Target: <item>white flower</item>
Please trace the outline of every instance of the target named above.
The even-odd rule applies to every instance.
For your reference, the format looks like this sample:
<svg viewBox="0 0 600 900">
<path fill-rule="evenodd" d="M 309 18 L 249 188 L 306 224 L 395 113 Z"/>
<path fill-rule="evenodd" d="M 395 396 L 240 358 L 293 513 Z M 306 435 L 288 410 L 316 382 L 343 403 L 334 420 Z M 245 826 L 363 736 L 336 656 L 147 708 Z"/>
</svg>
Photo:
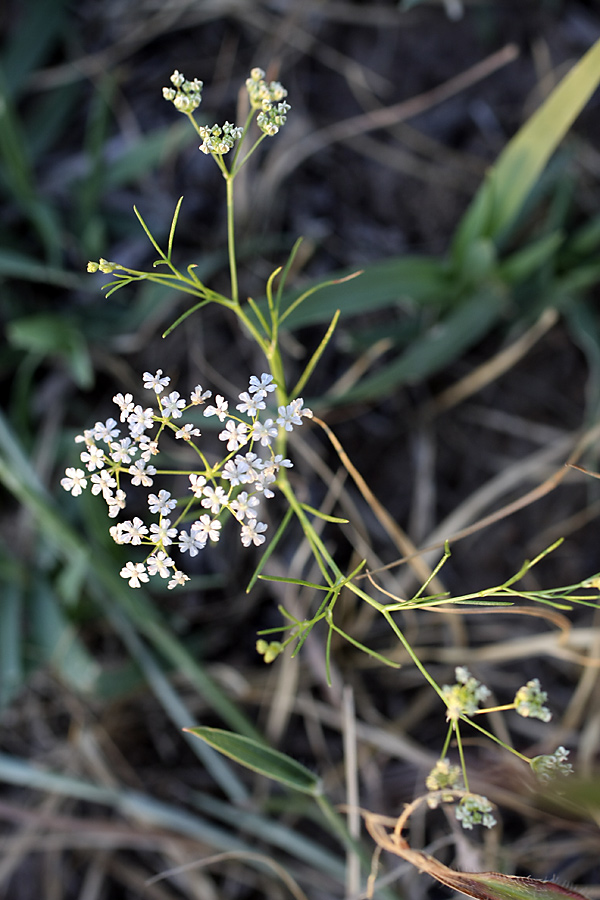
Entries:
<svg viewBox="0 0 600 900">
<path fill-rule="evenodd" d="M 191 557 L 196 556 L 200 550 L 204 548 L 206 543 L 206 536 L 201 539 L 193 533 L 189 534 L 185 531 L 179 531 L 179 541 L 178 545 L 181 552 L 188 552 Z"/>
<path fill-rule="evenodd" d="M 108 506 L 108 513 L 109 517 L 113 518 L 117 516 L 121 510 L 125 508 L 126 504 L 126 496 L 125 491 L 118 489 L 115 496 L 104 495 Z"/>
<path fill-rule="evenodd" d="M 116 419 L 110 418 L 104 423 L 100 422 L 96 422 L 93 429 L 93 436 L 96 441 L 103 441 L 107 444 L 110 444 L 113 438 L 117 438 L 120 433 L 120 429 L 117 426 Z"/>
<path fill-rule="evenodd" d="M 303 406 L 303 398 L 297 398 L 292 401 L 290 405 L 294 408 L 297 415 L 302 416 L 308 418 L 313 418 L 314 416 L 312 410 Z"/>
<path fill-rule="evenodd" d="M 190 489 L 193 493 L 195 497 L 199 499 L 203 494 L 204 487 L 206 484 L 206 479 L 204 476 L 194 473 L 189 474 L 189 479 L 191 483 Z"/>
<path fill-rule="evenodd" d="M 273 381 L 273 376 L 267 373 L 263 373 L 260 377 L 260 379 L 256 376 L 251 376 L 249 380 L 249 392 L 254 393 L 260 390 L 270 392 L 276 390 L 277 385 Z"/>
<path fill-rule="evenodd" d="M 251 393 L 245 392 L 239 394 L 239 398 L 242 402 L 236 405 L 236 409 L 243 413 L 247 413 L 249 416 L 254 417 L 258 414 L 258 411 L 266 408 L 264 401 L 267 395 L 266 391 L 262 389 L 255 391 L 254 397 L 249 394 Z"/>
<path fill-rule="evenodd" d="M 149 577 L 142 562 L 136 564 L 130 561 L 122 568 L 120 573 L 121 577 L 129 579 L 129 586 L 133 588 L 137 588 L 141 586 L 141 582 L 149 582 Z"/>
<path fill-rule="evenodd" d="M 131 412 L 133 412 L 134 408 L 133 396 L 129 393 L 125 394 L 118 393 L 113 398 L 113 400 L 120 409 L 120 421 L 122 422 L 126 421 Z"/>
<path fill-rule="evenodd" d="M 251 483 L 259 479 L 261 474 L 261 471 L 264 467 L 264 461 L 255 453 L 249 450 L 243 457 L 239 455 L 235 457 L 235 460 L 245 464 L 246 469 L 242 479 L 243 483 Z"/>
<path fill-rule="evenodd" d="M 263 472 L 269 476 L 273 476 L 271 480 L 274 481 L 279 471 L 280 467 L 290 468 L 294 466 L 289 459 L 283 458 L 281 454 L 276 454 L 270 461 L 266 461 L 264 467 Z"/>
<path fill-rule="evenodd" d="M 85 463 L 87 469 L 91 472 L 95 471 L 96 468 L 101 469 L 105 466 L 105 460 L 104 451 L 98 448 L 95 444 L 88 445 L 87 451 L 83 451 L 80 455 L 81 461 Z"/>
<path fill-rule="evenodd" d="M 153 523 L 150 527 L 151 539 L 154 543 L 166 546 L 171 544 L 178 533 L 177 528 L 171 526 L 170 519 L 162 519 L 160 523 Z"/>
<path fill-rule="evenodd" d="M 192 405 L 201 405 L 208 399 L 212 396 L 212 392 L 210 390 L 204 391 L 203 390 L 201 385 L 197 385 L 194 389 L 190 396 L 190 401 Z"/>
<path fill-rule="evenodd" d="M 203 541 L 206 543 L 207 538 L 214 542 L 218 541 L 220 536 L 221 522 L 216 519 L 211 519 L 208 514 L 204 514 L 192 524 L 191 531 L 196 540 Z"/>
<path fill-rule="evenodd" d="M 262 446 L 269 446 L 274 438 L 276 438 L 278 434 L 278 430 L 271 418 L 267 418 L 264 423 L 259 421 L 254 422 L 251 429 L 251 437 L 253 441 L 259 441 Z"/>
<path fill-rule="evenodd" d="M 140 460 L 133 465 L 129 467 L 128 472 L 132 477 L 132 484 L 136 486 L 141 485 L 148 487 L 153 484 L 153 479 L 149 476 L 156 474 L 156 470 L 154 466 L 146 464 L 143 460 Z"/>
<path fill-rule="evenodd" d="M 87 482 L 84 470 L 78 468 L 70 467 L 65 470 L 65 477 L 60 481 L 61 485 L 65 490 L 70 492 L 74 496 L 79 496 L 85 488 Z"/>
<path fill-rule="evenodd" d="M 231 509 L 239 520 L 250 519 L 256 518 L 257 512 L 255 508 L 259 506 L 260 502 L 259 498 L 254 495 L 250 495 L 245 491 L 241 491 L 237 496 L 230 504 Z"/>
<path fill-rule="evenodd" d="M 175 565 L 173 560 L 162 551 L 158 551 L 157 553 L 148 557 L 146 564 L 150 575 L 154 575 L 159 574 L 161 578 L 166 578 L 170 576 L 169 568 Z"/>
<path fill-rule="evenodd" d="M 276 480 L 277 476 L 273 471 L 264 470 L 259 473 L 259 477 L 252 483 L 257 492 L 261 492 L 265 498 L 269 499 L 275 496 L 273 491 L 269 489 L 269 485 L 273 484 Z"/>
<path fill-rule="evenodd" d="M 154 456 L 158 454 L 158 442 L 150 440 L 148 436 L 144 435 L 140 438 L 139 444 L 140 456 L 147 463 Z"/>
<path fill-rule="evenodd" d="M 169 515 L 172 510 L 176 508 L 177 504 L 177 500 L 171 498 L 170 492 L 165 490 L 160 490 L 158 496 L 155 494 L 150 494 L 148 497 L 148 504 L 149 508 L 152 513 L 159 513 L 162 515 Z"/>
<path fill-rule="evenodd" d="M 134 517 L 133 521 L 128 520 L 119 526 L 119 543 L 130 543 L 134 545 L 140 545 L 143 539 L 148 533 L 148 529 L 139 517 Z"/>
<path fill-rule="evenodd" d="M 189 577 L 182 572 L 178 570 L 173 570 L 172 577 L 167 586 L 169 590 L 173 589 L 177 586 L 182 585 L 189 580 Z"/>
<path fill-rule="evenodd" d="M 221 423 L 224 421 L 228 410 L 228 402 L 220 395 L 216 395 L 215 400 L 216 406 L 208 405 L 203 412 L 204 416 L 209 417 L 216 415 Z"/>
<path fill-rule="evenodd" d="M 154 427 L 154 410 L 151 408 L 142 409 L 141 405 L 136 405 L 132 413 L 127 418 L 127 422 L 129 426 L 130 434 L 134 437 L 140 437 L 145 431 Z"/>
<path fill-rule="evenodd" d="M 135 454 L 137 448 L 132 443 L 131 438 L 127 437 L 111 444 L 110 447 L 110 456 L 113 461 L 120 464 L 129 464 Z"/>
<path fill-rule="evenodd" d="M 225 465 L 221 473 L 222 478 L 229 481 L 232 486 L 236 486 L 244 482 L 246 474 L 248 470 L 248 466 L 243 457 L 238 455 L 233 460 L 229 460 Z"/>
<path fill-rule="evenodd" d="M 247 434 L 248 429 L 246 424 L 242 422 L 238 423 L 230 419 L 227 422 L 224 430 L 219 435 L 219 440 L 227 442 L 227 450 L 230 452 L 237 450 L 246 443 L 248 439 Z"/>
<path fill-rule="evenodd" d="M 104 469 L 97 474 L 93 474 L 91 477 L 92 486 L 91 491 L 95 496 L 101 492 L 104 493 L 112 494 L 112 489 L 116 487 L 117 483 L 115 479 L 108 470 Z"/>
<path fill-rule="evenodd" d="M 186 407 L 186 402 L 177 391 L 173 391 L 166 397 L 162 399 L 161 404 L 162 413 L 164 417 L 178 418 L 182 416 L 182 410 Z"/>
<path fill-rule="evenodd" d="M 117 523 L 117 524 L 109 528 L 109 533 L 114 542 L 120 545 L 128 542 L 123 538 L 123 527 L 122 523 Z"/>
<path fill-rule="evenodd" d="M 209 485 L 204 488 L 204 496 L 200 504 L 205 508 L 208 508 L 214 514 L 218 514 L 221 510 L 221 508 L 227 504 L 228 497 L 223 488 L 219 486 L 216 489 Z"/>
<path fill-rule="evenodd" d="M 87 445 L 94 443 L 93 429 L 85 429 L 82 435 L 76 435 L 74 439 L 75 443 L 81 443 L 83 442 Z"/>
<path fill-rule="evenodd" d="M 267 531 L 267 523 L 259 522 L 255 519 L 249 519 L 242 527 L 240 533 L 242 544 L 247 547 L 252 543 L 256 546 L 260 546 L 266 539 L 262 532 Z"/>
<path fill-rule="evenodd" d="M 155 375 L 153 375 L 149 372 L 145 372 L 143 375 L 143 387 L 149 390 L 154 390 L 156 394 L 160 394 L 169 383 L 171 379 L 167 376 L 162 377 L 162 369 L 158 369 Z"/>
<path fill-rule="evenodd" d="M 194 427 L 191 423 L 187 423 L 180 429 L 175 433 L 175 439 L 182 439 L 186 441 L 190 441 L 193 436 L 200 436 L 201 434 L 200 430 Z"/>
<path fill-rule="evenodd" d="M 302 425 L 302 420 L 298 412 L 297 407 L 293 402 L 286 406 L 279 406 L 278 411 L 279 415 L 276 421 L 280 426 L 285 428 L 286 431 L 291 432 L 294 425 Z"/>
</svg>

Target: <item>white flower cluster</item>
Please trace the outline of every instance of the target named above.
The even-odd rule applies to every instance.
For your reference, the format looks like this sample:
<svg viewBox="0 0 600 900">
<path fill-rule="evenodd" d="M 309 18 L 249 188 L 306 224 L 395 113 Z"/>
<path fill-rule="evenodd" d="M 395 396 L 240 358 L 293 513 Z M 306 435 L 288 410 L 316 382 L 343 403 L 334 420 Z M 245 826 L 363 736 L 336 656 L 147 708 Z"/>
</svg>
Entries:
<svg viewBox="0 0 600 900">
<path fill-rule="evenodd" d="M 446 715 L 448 721 L 456 721 L 463 715 L 472 716 L 477 712 L 479 703 L 486 700 L 490 695 L 490 691 L 476 679 L 470 673 L 466 667 L 455 667 L 456 684 L 450 686 L 444 685 L 442 689 L 443 696 L 447 706 Z"/>
<path fill-rule="evenodd" d="M 199 148 L 204 154 L 214 153 L 219 155 L 223 155 L 229 152 L 233 147 L 236 141 L 240 139 L 243 133 L 243 128 L 240 126 L 234 126 L 226 121 L 222 127 L 217 124 L 210 126 L 200 126 L 199 133 L 203 140 Z"/>
<path fill-rule="evenodd" d="M 531 767 L 535 773 L 539 781 L 546 783 L 559 776 L 564 777 L 573 773 L 573 769 L 570 763 L 568 762 L 569 752 L 564 746 L 559 746 L 553 754 L 537 756 L 530 761 Z"/>
<path fill-rule="evenodd" d="M 143 377 L 144 387 L 155 395 L 158 408 L 136 404 L 131 394 L 117 394 L 113 399 L 120 411 L 120 421 L 127 424 L 128 433 L 124 438 L 114 417 L 98 423 L 75 439 L 86 446 L 79 456 L 87 469 L 68 467 L 60 485 L 74 496 L 79 496 L 90 480 L 93 495 L 101 494 L 107 504 L 109 517 L 116 518 L 126 506 L 127 496 L 121 484 L 126 476 L 133 486 L 151 488 L 157 475 L 174 475 L 172 471 L 158 471 L 151 461 L 159 455 L 158 442 L 165 432 L 192 445 L 202 463 L 202 469 L 178 473 L 187 475 L 188 487 L 185 497 L 177 498 L 164 489 L 148 494 L 148 510 L 159 518 L 148 526 L 137 516 L 110 527 L 110 534 L 117 544 L 146 545 L 150 550 L 144 562 L 128 562 L 120 572 L 132 587 L 139 587 L 153 575 L 169 579 L 169 590 L 189 580 L 169 555 L 167 548 L 177 547 L 180 553 L 194 556 L 210 542 L 220 540 L 221 514 L 227 512 L 239 522 L 242 545 L 260 546 L 265 540 L 266 523 L 257 520 L 260 499 L 274 497 L 273 487 L 281 467 L 291 467 L 293 463 L 274 452 L 272 444 L 282 430 L 289 432 L 313 415 L 300 397 L 287 405 L 279 406 L 275 417 L 259 418 L 267 406 L 268 395 L 277 388 L 271 375 L 250 376 L 248 391 L 241 393 L 236 408 L 241 416 L 229 411 L 228 401 L 218 394 L 212 404 L 205 405 L 213 395 L 197 384 L 187 401 L 176 391 L 162 396 L 171 379 L 159 369 L 154 375 L 147 371 Z M 212 466 L 192 439 L 202 434 L 193 422 L 176 423 L 188 410 L 204 405 L 203 415 L 217 418 L 224 427 L 217 437 L 226 445 L 227 455 Z M 157 425 L 159 429 L 154 437 L 149 434 Z M 237 453 L 243 446 L 248 448 L 245 453 Z"/>
<path fill-rule="evenodd" d="M 471 830 L 475 824 L 480 824 L 488 828 L 493 828 L 496 824 L 496 820 L 492 814 L 493 807 L 489 800 L 484 796 L 471 793 L 462 798 L 455 811 L 455 817 L 461 824 L 463 828 Z"/>
<path fill-rule="evenodd" d="M 514 702 L 516 712 L 523 717 L 528 718 L 537 718 L 545 722 L 550 721 L 552 716 L 549 708 L 543 705 L 547 699 L 547 692 L 542 690 L 539 679 L 536 678 L 531 680 L 517 691 Z"/>
<path fill-rule="evenodd" d="M 200 106 L 202 98 L 203 82 L 198 79 L 191 81 L 186 80 L 182 73 L 175 69 L 170 78 L 173 87 L 169 88 L 163 88 L 163 97 L 167 100 L 173 103 L 178 110 L 183 113 L 190 113 Z"/>
<path fill-rule="evenodd" d="M 265 73 L 261 68 L 253 68 L 249 78 L 245 81 L 251 105 L 255 109 L 260 110 L 256 120 L 259 127 L 265 134 L 273 137 L 286 122 L 287 114 L 291 108 L 285 100 L 288 91 L 278 82 L 267 83 L 264 79 Z"/>
</svg>

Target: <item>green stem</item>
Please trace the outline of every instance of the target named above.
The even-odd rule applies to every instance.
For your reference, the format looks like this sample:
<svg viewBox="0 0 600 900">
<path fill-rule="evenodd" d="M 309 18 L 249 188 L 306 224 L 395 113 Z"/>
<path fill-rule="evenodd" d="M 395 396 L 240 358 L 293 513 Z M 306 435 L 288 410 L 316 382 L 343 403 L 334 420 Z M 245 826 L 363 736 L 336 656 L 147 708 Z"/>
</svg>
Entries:
<svg viewBox="0 0 600 900">
<path fill-rule="evenodd" d="M 469 792 L 469 786 L 463 747 L 459 727 L 458 722 L 453 722 L 459 755 L 463 777 L 466 792 Z"/>
<path fill-rule="evenodd" d="M 233 189 L 233 178 L 230 172 L 226 178 L 227 196 L 227 220 L 228 252 L 231 282 L 231 297 L 234 303 L 239 307 L 239 292 L 238 285 L 237 264 L 235 246 L 234 202 Z"/>
</svg>

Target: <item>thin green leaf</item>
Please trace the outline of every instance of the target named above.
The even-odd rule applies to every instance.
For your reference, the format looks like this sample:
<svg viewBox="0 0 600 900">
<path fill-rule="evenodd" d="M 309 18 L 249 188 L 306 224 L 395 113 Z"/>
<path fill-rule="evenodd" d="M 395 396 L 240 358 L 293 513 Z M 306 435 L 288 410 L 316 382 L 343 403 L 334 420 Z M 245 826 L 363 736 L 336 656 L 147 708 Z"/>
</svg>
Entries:
<svg viewBox="0 0 600 900">
<path fill-rule="evenodd" d="M 301 237 L 296 240 L 285 265 L 281 271 L 281 275 L 278 286 L 275 303 L 275 309 L 278 315 L 281 307 L 281 302 L 284 288 L 291 268 L 301 245 L 303 239 Z"/>
<path fill-rule="evenodd" d="M 250 738 L 217 728 L 203 727 L 185 729 L 207 743 L 212 747 L 245 767 L 298 791 L 313 796 L 319 796 L 322 792 L 320 780 L 313 772 L 290 757 Z"/>
<path fill-rule="evenodd" d="M 325 521 L 336 524 L 348 524 L 348 520 L 344 518 L 337 517 L 323 513 L 323 512 L 310 506 L 307 504 L 301 504 L 302 508 L 303 509 L 312 515 Z"/>
<path fill-rule="evenodd" d="M 153 247 L 154 247 L 159 254 L 161 258 L 166 260 L 167 258 L 164 252 L 160 247 L 156 241 L 138 210 L 135 204 L 133 208 L 136 216 Z"/>
<path fill-rule="evenodd" d="M 246 593 L 249 593 L 256 582 L 261 577 L 261 572 L 280 541 L 293 515 L 293 511 L 289 506 L 283 519 L 270 543 L 262 555 L 258 564 L 252 576 L 246 589 Z"/>
<path fill-rule="evenodd" d="M 297 397 L 303 390 L 313 371 L 332 337 L 338 322 L 340 315 L 339 308 L 334 315 L 326 333 L 316 349 L 291 393 L 290 396 Z"/>
<path fill-rule="evenodd" d="M 175 232 L 176 227 L 181 207 L 183 200 L 183 196 L 181 196 L 178 202 L 173 216 L 169 234 L 167 256 L 168 260 L 171 260 L 172 251 Z"/>
<path fill-rule="evenodd" d="M 270 575 L 259 575 L 260 579 L 270 581 L 296 585 L 311 588 L 316 590 L 327 591 L 331 590 L 330 586 L 315 584 L 317 583 L 308 582 L 301 579 L 295 579 L 295 578 Z"/>
</svg>

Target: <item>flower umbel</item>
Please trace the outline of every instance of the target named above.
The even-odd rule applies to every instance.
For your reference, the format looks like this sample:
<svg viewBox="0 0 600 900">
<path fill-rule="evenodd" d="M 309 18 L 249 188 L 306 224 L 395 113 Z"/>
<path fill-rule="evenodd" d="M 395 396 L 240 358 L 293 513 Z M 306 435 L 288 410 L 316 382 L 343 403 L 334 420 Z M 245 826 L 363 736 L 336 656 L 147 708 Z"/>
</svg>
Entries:
<svg viewBox="0 0 600 900">
<path fill-rule="evenodd" d="M 455 812 L 455 817 L 461 824 L 463 828 L 471 830 L 475 824 L 480 824 L 488 828 L 494 827 L 496 821 L 492 814 L 493 807 L 489 800 L 484 796 L 476 794 L 469 794 L 463 797 L 457 806 Z"/>
<path fill-rule="evenodd" d="M 478 710 L 479 703 L 487 699 L 490 695 L 490 691 L 476 679 L 470 673 L 466 667 L 456 667 L 455 672 L 456 682 L 453 686 L 444 685 L 442 690 L 447 706 L 446 716 L 448 721 L 456 721 L 462 716 L 474 715 Z"/>
<path fill-rule="evenodd" d="M 516 712 L 523 717 L 537 718 L 545 722 L 551 721 L 551 714 L 549 708 L 543 705 L 547 698 L 547 693 L 541 689 L 540 681 L 536 678 L 531 680 L 517 691 L 514 702 Z"/>
<path fill-rule="evenodd" d="M 569 751 L 560 745 L 552 755 L 541 755 L 534 758 L 530 761 L 530 765 L 540 782 L 546 783 L 559 776 L 567 776 L 573 773 L 573 769 L 571 765 L 568 761 Z"/>
<path fill-rule="evenodd" d="M 202 96 L 203 82 L 198 79 L 191 81 L 186 80 L 182 73 L 175 69 L 170 78 L 173 87 L 167 88 L 163 88 L 163 97 L 172 103 L 180 112 L 190 114 L 201 104 Z"/>
<path fill-rule="evenodd" d="M 97 423 L 77 439 L 86 445 L 79 456 L 86 470 L 69 466 L 60 484 L 74 496 L 79 496 L 91 480 L 93 494 L 102 496 L 107 505 L 109 518 L 116 518 L 127 506 L 127 494 L 123 489 L 124 479 L 139 488 L 152 488 L 155 478 L 178 478 L 171 469 L 162 471 L 148 461 L 160 456 L 159 443 L 169 435 L 176 440 L 182 438 L 195 452 L 193 459 L 202 461 L 201 469 L 181 471 L 184 482 L 177 490 L 157 489 L 147 495 L 144 514 L 158 518 L 147 523 L 137 515 L 111 526 L 109 532 L 116 543 L 145 547 L 146 555 L 143 562 L 129 561 L 120 572 L 132 588 L 138 588 L 152 576 L 169 579 L 169 589 L 185 583 L 189 577 L 180 571 L 170 555 L 171 549 L 193 558 L 210 543 L 220 540 L 224 518 L 230 517 L 237 522 L 242 546 L 260 546 L 266 539 L 267 523 L 258 519 L 260 502 L 271 497 L 280 469 L 291 466 L 291 462 L 274 452 L 273 445 L 279 436 L 302 424 L 302 417 L 313 416 L 299 398 L 280 410 L 276 425 L 271 415 L 261 422 L 261 414 L 268 415 L 266 400 L 276 386 L 271 375 L 251 376 L 247 390 L 239 394 L 238 414 L 229 411 L 229 402 L 219 394 L 203 411 L 206 417 L 214 416 L 225 426 L 218 436 L 226 446 L 221 460 L 209 465 L 201 448 L 193 441 L 202 435 L 193 422 L 179 423 L 190 410 L 197 418 L 198 408 L 212 395 L 198 384 L 187 401 L 176 391 L 162 395 L 170 380 L 159 368 L 155 374 L 144 372 L 143 385 L 155 398 L 156 406 L 145 407 L 135 403 L 132 394 L 116 394 L 113 399 L 128 433 L 121 438 L 121 428 L 113 417 Z M 152 441 L 146 433 L 158 427 Z"/>
</svg>

